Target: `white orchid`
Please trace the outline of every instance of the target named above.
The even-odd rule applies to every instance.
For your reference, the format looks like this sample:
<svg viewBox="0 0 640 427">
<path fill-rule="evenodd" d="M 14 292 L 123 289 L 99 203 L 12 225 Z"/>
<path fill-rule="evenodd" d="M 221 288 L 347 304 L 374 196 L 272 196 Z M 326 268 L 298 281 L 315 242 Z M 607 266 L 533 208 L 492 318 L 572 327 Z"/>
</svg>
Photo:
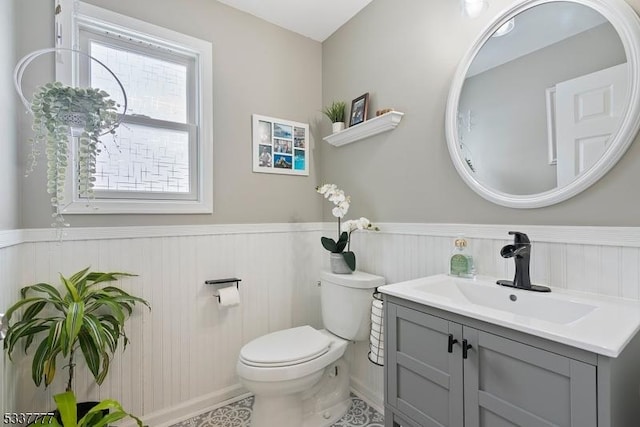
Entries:
<svg viewBox="0 0 640 427">
<path fill-rule="evenodd" d="M 354 253 L 350 251 L 350 236 L 353 231 L 358 230 L 374 230 L 378 231 L 379 227 L 374 227 L 368 219 L 362 216 L 360 219 L 346 221 L 341 225 L 341 220 L 348 212 L 350 205 L 350 196 L 348 196 L 334 184 L 326 184 L 316 187 L 316 191 L 336 206 L 332 210 L 332 215 L 338 219 L 338 239 L 334 240 L 329 238 L 324 237 L 320 238 L 324 248 L 333 253 L 341 253 L 350 269 L 355 271 L 356 262 Z M 347 251 L 343 251 L 346 247 Z"/>
<path fill-rule="evenodd" d="M 332 209 L 332 213 L 334 217 L 341 218 L 343 218 L 346 214 L 349 208 L 349 203 L 348 201 L 345 201 L 338 203 L 336 207 Z"/>
<path fill-rule="evenodd" d="M 324 185 L 317 187 L 317 192 L 321 194 L 325 195 L 325 197 L 329 197 L 329 195 L 337 190 L 337 186 L 334 184 L 324 184 Z M 324 194 L 329 193 L 328 196 Z"/>
<path fill-rule="evenodd" d="M 345 195 L 343 191 L 337 188 L 336 184 L 324 184 L 324 185 L 317 187 L 316 191 L 322 195 L 336 206 L 332 209 L 332 213 L 334 217 L 339 218 L 343 218 L 347 213 L 350 206 L 350 197 Z"/>
<path fill-rule="evenodd" d="M 379 229 L 378 227 L 374 227 L 370 220 L 364 217 L 359 218 L 361 219 L 354 220 L 350 220 L 343 222 L 341 227 L 341 231 L 345 232 L 350 233 L 356 230 L 372 229 L 378 231 Z"/>
</svg>

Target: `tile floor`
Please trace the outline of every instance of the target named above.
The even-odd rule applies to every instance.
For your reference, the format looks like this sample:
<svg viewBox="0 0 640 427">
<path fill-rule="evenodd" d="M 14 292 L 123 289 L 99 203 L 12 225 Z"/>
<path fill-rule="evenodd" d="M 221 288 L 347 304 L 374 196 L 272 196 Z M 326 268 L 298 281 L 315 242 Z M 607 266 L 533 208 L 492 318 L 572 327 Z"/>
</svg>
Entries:
<svg viewBox="0 0 640 427">
<path fill-rule="evenodd" d="M 250 427 L 254 397 L 248 397 L 241 400 L 237 401 L 225 406 L 181 422 L 170 427 Z M 351 394 L 352 403 L 350 409 L 342 418 L 335 423 L 332 427 L 383 427 L 384 423 L 383 416 L 372 407 L 356 396 Z"/>
</svg>

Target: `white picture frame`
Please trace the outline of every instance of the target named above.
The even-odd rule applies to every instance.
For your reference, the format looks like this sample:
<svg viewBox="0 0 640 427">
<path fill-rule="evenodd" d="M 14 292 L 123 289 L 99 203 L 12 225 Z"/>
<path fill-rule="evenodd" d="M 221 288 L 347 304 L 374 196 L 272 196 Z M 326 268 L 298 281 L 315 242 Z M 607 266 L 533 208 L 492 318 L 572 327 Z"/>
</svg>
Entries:
<svg viewBox="0 0 640 427">
<path fill-rule="evenodd" d="M 310 148 L 309 143 L 309 124 L 254 114 L 252 114 L 252 140 L 253 172 L 305 176 L 309 175 Z"/>
</svg>

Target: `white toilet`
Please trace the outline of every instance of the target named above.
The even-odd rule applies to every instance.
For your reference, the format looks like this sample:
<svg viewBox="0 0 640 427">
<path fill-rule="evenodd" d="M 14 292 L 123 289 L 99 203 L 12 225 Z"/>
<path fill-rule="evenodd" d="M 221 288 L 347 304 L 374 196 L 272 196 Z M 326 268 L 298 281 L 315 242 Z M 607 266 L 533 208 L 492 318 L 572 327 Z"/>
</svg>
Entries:
<svg viewBox="0 0 640 427">
<path fill-rule="evenodd" d="M 255 395 L 251 427 L 322 427 L 331 425 L 345 414 L 350 405 L 348 366 L 342 358 L 349 341 L 367 340 L 369 333 L 372 296 L 375 288 L 384 284 L 384 277 L 357 271 L 352 274 L 335 274 L 322 271 L 321 276 L 321 294 L 322 316 L 325 329 L 317 330 L 308 325 L 270 333 L 247 343 L 241 350 L 237 366 L 237 372 L 243 385 Z"/>
</svg>

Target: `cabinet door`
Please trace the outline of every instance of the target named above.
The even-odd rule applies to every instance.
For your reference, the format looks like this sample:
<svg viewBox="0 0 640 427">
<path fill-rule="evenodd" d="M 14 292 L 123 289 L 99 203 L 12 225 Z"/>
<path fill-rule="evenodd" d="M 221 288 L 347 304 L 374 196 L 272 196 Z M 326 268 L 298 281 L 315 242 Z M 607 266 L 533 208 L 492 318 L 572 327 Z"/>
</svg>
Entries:
<svg viewBox="0 0 640 427">
<path fill-rule="evenodd" d="M 461 325 L 433 316 L 392 304 L 387 304 L 387 313 L 386 359 L 387 366 L 387 399 L 389 404 L 423 427 L 462 427 L 464 422 L 462 389 L 463 385 L 461 352 L 459 344 L 453 345 L 451 354 L 448 350 L 449 333 L 460 341 L 462 332 Z"/>
<path fill-rule="evenodd" d="M 463 337 L 472 346 L 464 363 L 465 427 L 597 427 L 596 370 L 595 366 L 464 326 Z"/>
</svg>

